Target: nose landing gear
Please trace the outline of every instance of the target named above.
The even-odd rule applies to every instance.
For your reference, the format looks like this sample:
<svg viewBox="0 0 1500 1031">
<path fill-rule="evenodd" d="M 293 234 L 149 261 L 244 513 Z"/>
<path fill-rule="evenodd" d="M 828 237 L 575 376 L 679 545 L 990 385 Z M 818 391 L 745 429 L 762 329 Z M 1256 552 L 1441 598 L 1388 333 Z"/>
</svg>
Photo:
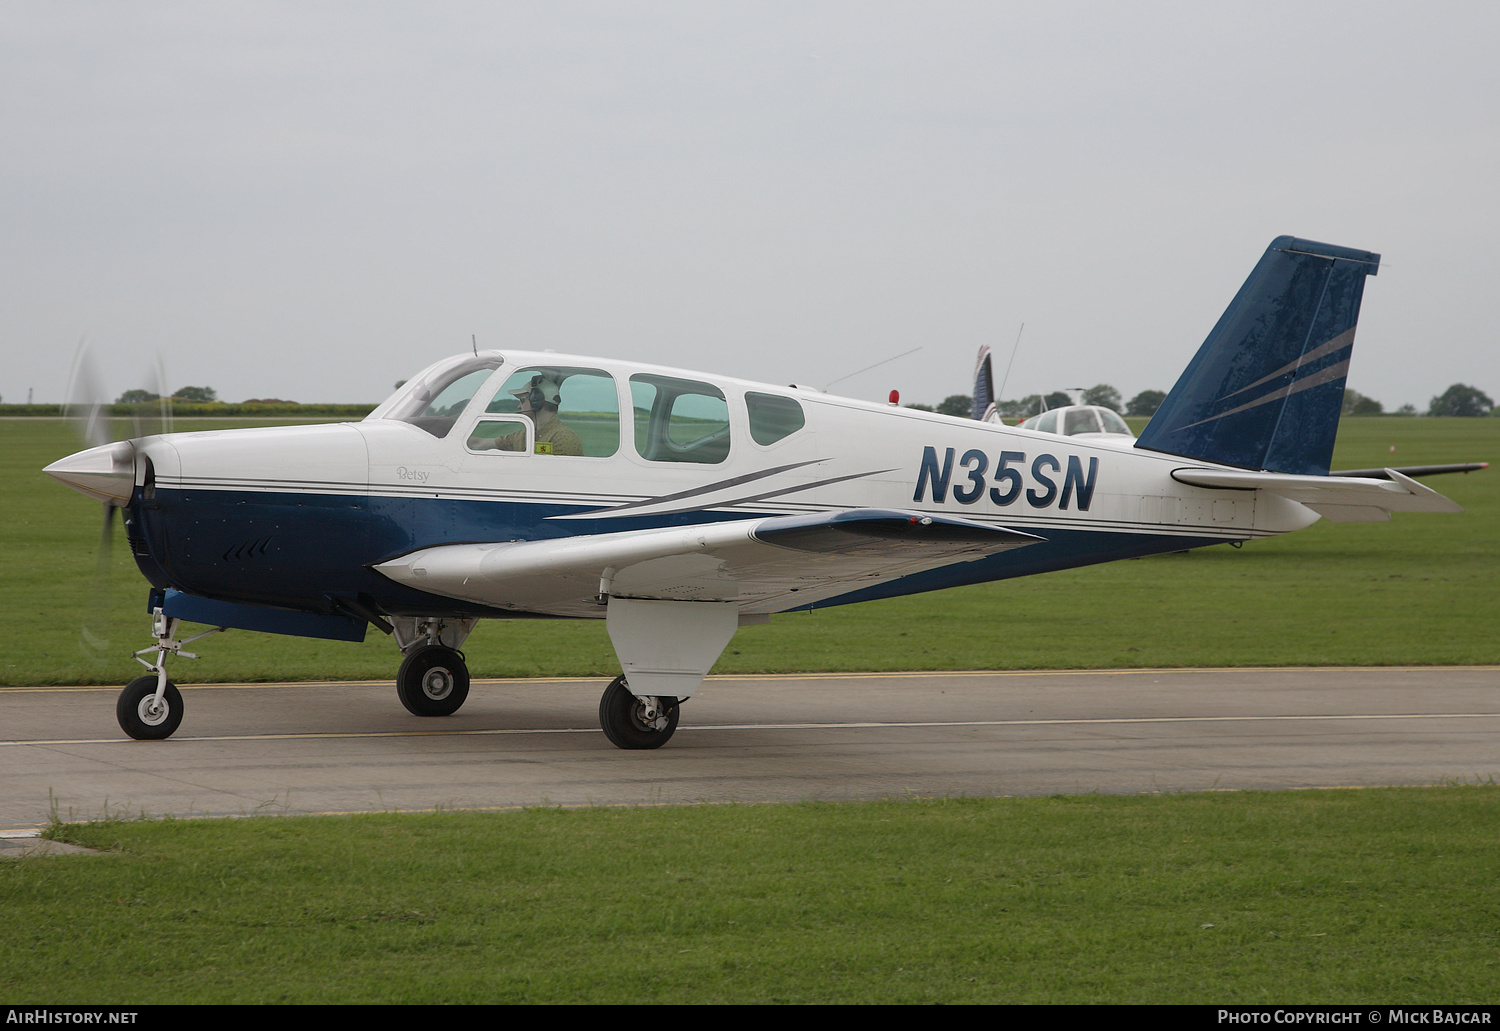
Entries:
<svg viewBox="0 0 1500 1031">
<path fill-rule="evenodd" d="M 171 736 L 182 722 L 183 702 L 177 687 L 166 677 L 165 661 L 168 654 L 197 659 L 197 654 L 184 650 L 183 646 L 215 633 L 224 632 L 225 627 L 216 627 L 180 642 L 175 637 L 180 619 L 165 616 L 159 606 L 153 610 L 152 633 L 157 643 L 135 652 L 133 657 L 149 670 L 148 674 L 131 681 L 123 690 L 117 700 L 116 712 L 119 725 L 126 734 L 138 740 L 160 740 Z M 154 663 L 140 657 L 153 650 L 156 654 Z"/>
<path fill-rule="evenodd" d="M 116 709 L 119 725 L 131 737 L 138 740 L 158 740 L 168 738 L 179 727 L 183 714 L 182 698 L 177 688 L 169 679 L 159 686 L 158 675 L 147 674 L 129 682 L 118 697 Z"/>
</svg>

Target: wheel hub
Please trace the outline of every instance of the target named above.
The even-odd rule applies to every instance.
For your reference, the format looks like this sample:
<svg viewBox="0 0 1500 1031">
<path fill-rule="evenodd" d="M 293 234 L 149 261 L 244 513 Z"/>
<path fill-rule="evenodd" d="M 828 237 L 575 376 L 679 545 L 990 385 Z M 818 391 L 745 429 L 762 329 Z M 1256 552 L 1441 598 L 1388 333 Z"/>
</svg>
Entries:
<svg viewBox="0 0 1500 1031">
<path fill-rule="evenodd" d="M 435 667 L 424 674 L 421 683 L 422 689 L 425 696 L 434 701 L 440 701 L 446 698 L 453 690 L 455 679 L 451 671 L 442 667 Z"/>
<path fill-rule="evenodd" d="M 168 718 L 169 708 L 164 699 L 159 702 L 154 694 L 142 698 L 137 708 L 138 715 L 142 722 L 149 726 L 159 726 Z"/>
<path fill-rule="evenodd" d="M 644 699 L 638 699 L 636 707 L 636 718 L 639 724 L 645 729 L 658 732 L 663 730 L 668 726 L 669 721 L 658 698 L 653 695 Z"/>
</svg>

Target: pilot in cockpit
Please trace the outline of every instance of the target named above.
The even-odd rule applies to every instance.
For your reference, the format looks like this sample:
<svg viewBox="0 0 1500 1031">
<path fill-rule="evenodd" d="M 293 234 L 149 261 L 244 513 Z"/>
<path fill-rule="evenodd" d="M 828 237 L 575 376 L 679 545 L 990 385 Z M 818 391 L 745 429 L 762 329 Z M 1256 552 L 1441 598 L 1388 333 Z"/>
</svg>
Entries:
<svg viewBox="0 0 1500 1031">
<path fill-rule="evenodd" d="M 528 384 L 510 393 L 519 400 L 518 413 L 531 419 L 535 425 L 535 453 L 544 454 L 578 456 L 583 454 L 581 441 L 577 434 L 559 418 L 558 409 L 561 400 L 559 383 L 538 373 Z M 508 451 L 523 451 L 525 447 L 525 431 L 517 431 L 506 436 L 495 439 L 488 447 Z"/>
</svg>

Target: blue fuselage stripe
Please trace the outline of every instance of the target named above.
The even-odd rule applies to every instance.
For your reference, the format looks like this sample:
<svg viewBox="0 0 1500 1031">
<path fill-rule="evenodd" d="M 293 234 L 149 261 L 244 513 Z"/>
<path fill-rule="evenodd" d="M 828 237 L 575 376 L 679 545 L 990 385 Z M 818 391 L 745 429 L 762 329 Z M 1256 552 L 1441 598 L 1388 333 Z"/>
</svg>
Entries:
<svg viewBox="0 0 1500 1031">
<path fill-rule="evenodd" d="M 395 583 L 369 567 L 417 549 L 449 544 L 549 539 L 773 515 L 770 511 L 698 511 L 593 520 L 548 520 L 553 516 L 578 513 L 579 506 L 513 501 L 483 501 L 430 497 L 207 490 L 158 489 L 155 500 L 137 500 L 131 515 L 150 555 L 142 557 L 141 568 L 154 583 L 202 596 L 246 603 L 329 611 L 331 598 L 363 596 L 392 613 L 502 615 L 479 606 L 435 597 Z M 974 561 L 917 574 L 817 603 L 822 607 L 1019 576 L 1218 543 L 1222 539 L 1108 530 L 1016 525 L 1011 528 L 1046 538 L 1039 543 Z"/>
</svg>

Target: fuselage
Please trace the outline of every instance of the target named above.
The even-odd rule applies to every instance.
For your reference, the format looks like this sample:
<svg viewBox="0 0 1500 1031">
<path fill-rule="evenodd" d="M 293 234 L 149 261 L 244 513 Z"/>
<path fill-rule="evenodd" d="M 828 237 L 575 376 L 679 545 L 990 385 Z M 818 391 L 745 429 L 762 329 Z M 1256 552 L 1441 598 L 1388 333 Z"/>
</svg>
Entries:
<svg viewBox="0 0 1500 1031">
<path fill-rule="evenodd" d="M 235 602 L 328 611 L 341 599 L 358 598 L 388 613 L 599 615 L 595 610 L 490 612 L 393 583 L 370 567 L 413 550 L 442 544 L 531 540 L 754 517 L 873 507 L 942 513 L 1034 533 L 1046 543 L 828 599 L 826 605 L 1010 577 L 1146 554 L 1271 535 L 1305 526 L 1317 517 L 1301 506 L 1262 492 L 1206 490 L 1177 483 L 1170 475 L 1184 460 L 1089 441 L 703 374 L 552 353 L 492 352 L 440 361 L 359 423 L 176 433 L 138 441 L 137 486 L 127 521 L 133 550 L 152 585 Z M 526 428 L 504 389 L 538 368 L 580 385 L 560 419 L 577 425 L 591 445 L 580 455 L 501 450 L 484 444 L 500 432 Z M 442 406 L 444 385 L 457 400 Z"/>
<path fill-rule="evenodd" d="M 1458 506 L 1393 469 L 1383 478 L 1327 476 L 1363 283 L 1380 262 L 1372 253 L 1280 236 L 1274 240 L 1138 441 L 1011 427 L 688 371 L 546 352 L 474 352 L 431 365 L 358 424 L 179 433 L 102 446 L 53 462 L 47 473 L 109 506 L 124 508 L 131 550 L 150 583 L 157 662 L 121 693 L 116 716 L 132 738 L 169 737 L 181 718 L 181 699 L 166 677 L 165 657 L 180 653 L 179 622 L 359 641 L 369 625 L 390 633 L 405 656 L 396 680 L 404 707 L 420 716 L 448 715 L 462 703 L 470 680 L 460 647 L 479 617 L 603 617 L 622 670 L 600 701 L 601 725 L 612 742 L 627 748 L 657 748 L 676 728 L 678 702 L 694 692 L 739 626 L 781 612 L 931 590 L 1288 532 L 1326 516 L 1339 522 L 1386 519 L 1392 511 L 1458 511 Z"/>
</svg>

